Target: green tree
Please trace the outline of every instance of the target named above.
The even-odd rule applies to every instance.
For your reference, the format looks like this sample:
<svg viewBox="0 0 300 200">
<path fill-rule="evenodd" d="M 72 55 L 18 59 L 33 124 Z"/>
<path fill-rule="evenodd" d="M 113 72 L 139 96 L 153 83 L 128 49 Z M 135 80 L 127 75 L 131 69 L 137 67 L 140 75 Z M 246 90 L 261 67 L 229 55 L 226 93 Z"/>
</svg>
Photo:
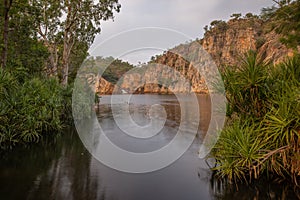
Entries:
<svg viewBox="0 0 300 200">
<path fill-rule="evenodd" d="M 50 64 L 53 73 L 58 73 L 61 77 L 61 81 L 63 85 L 67 85 L 68 81 L 70 60 L 72 51 L 75 47 L 77 42 L 84 43 L 88 46 L 90 46 L 94 40 L 95 35 L 101 31 L 100 26 L 102 20 L 114 19 L 114 11 L 119 12 L 120 10 L 120 5 L 117 0 L 102 0 L 98 1 L 88 0 L 84 1 L 78 0 L 65 0 L 61 1 L 49 0 L 33 0 L 32 5 L 39 10 L 43 12 L 37 14 L 36 12 L 38 32 L 39 37 L 44 41 L 46 46 L 48 46 L 50 53 Z"/>
<path fill-rule="evenodd" d="M 277 7 L 273 5 L 272 7 L 266 7 L 261 9 L 261 11 L 260 18 L 266 21 L 268 20 L 273 16 L 277 9 Z"/>
<path fill-rule="evenodd" d="M 2 48 L 1 57 L 1 66 L 9 69 L 10 70 L 22 68 L 26 68 L 28 74 L 34 74 L 42 72 L 45 59 L 48 55 L 48 51 L 42 43 L 38 41 L 35 34 L 36 30 L 34 21 L 35 21 L 34 17 L 30 14 L 35 9 L 31 7 L 28 0 L 14 0 L 12 1 L 7 1 L 0 5 L 0 10 L 4 15 L 0 19 L 0 30 L 1 34 L 0 38 L 0 44 Z"/>
<path fill-rule="evenodd" d="M 276 11 L 273 16 L 273 30 L 278 33 L 283 35 L 281 41 L 288 46 L 296 49 L 300 44 L 300 0 L 295 0 L 297 1 L 282 1 L 278 2 L 280 6 Z"/>
<path fill-rule="evenodd" d="M 260 18 L 256 15 L 252 13 L 246 13 L 244 18 L 247 19 L 257 19 Z"/>
<path fill-rule="evenodd" d="M 88 52 L 89 46 L 85 42 L 77 41 L 76 41 L 72 50 L 71 51 L 69 69 L 69 75 L 68 82 L 71 83 L 75 80 L 77 73 L 78 70 L 81 65 L 87 57 L 88 56 Z"/>
<path fill-rule="evenodd" d="M 293 0 L 271 0 L 274 2 L 280 7 L 287 6 L 285 5 L 290 5 L 292 1 L 293 3 Z"/>
<path fill-rule="evenodd" d="M 12 0 L 5 0 L 3 1 L 3 5 L 2 7 L 4 20 L 3 21 L 3 47 L 1 59 L 1 65 L 4 69 L 6 66 L 7 59 L 8 47 L 8 43 L 9 25 L 9 15 L 12 5 Z"/>
<path fill-rule="evenodd" d="M 242 15 L 241 13 L 235 13 L 230 16 L 230 17 L 234 19 L 235 20 L 239 19 Z"/>
<path fill-rule="evenodd" d="M 222 20 L 215 20 L 211 22 L 210 25 L 212 28 L 217 26 L 219 24 L 223 22 Z"/>
</svg>

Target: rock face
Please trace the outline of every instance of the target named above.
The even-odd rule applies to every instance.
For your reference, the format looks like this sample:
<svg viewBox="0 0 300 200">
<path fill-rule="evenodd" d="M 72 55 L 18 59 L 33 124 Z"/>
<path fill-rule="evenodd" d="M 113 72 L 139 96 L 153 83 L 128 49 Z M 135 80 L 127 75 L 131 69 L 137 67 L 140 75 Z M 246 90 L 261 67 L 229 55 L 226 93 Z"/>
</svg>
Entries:
<svg viewBox="0 0 300 200">
<path fill-rule="evenodd" d="M 204 38 L 200 41 L 206 51 L 210 53 L 215 62 L 219 65 L 234 65 L 237 61 L 237 57 L 242 55 L 251 49 L 256 50 L 257 48 L 257 40 L 261 37 L 262 31 L 262 22 L 258 20 L 251 21 L 249 20 L 230 20 L 228 23 L 222 26 L 215 26 L 210 30 L 206 32 Z"/>
<path fill-rule="evenodd" d="M 158 58 L 154 63 L 150 63 L 141 67 L 137 67 L 129 71 L 122 76 L 115 85 L 106 80 L 91 73 L 85 75 L 89 84 L 93 86 L 95 92 L 101 95 L 116 93 L 118 94 L 123 93 L 133 93 L 140 94 L 149 93 L 162 94 L 185 93 L 189 93 L 193 92 L 200 93 L 208 93 L 204 78 L 200 75 L 200 71 L 195 68 L 192 63 L 191 63 L 179 55 L 184 54 L 180 52 L 196 52 L 200 53 L 197 48 L 202 48 L 198 42 L 194 42 L 193 44 L 181 45 L 176 49 L 176 53 L 170 51 Z"/>
<path fill-rule="evenodd" d="M 103 78 L 98 76 L 93 73 L 82 73 L 82 76 L 84 80 L 85 78 L 89 85 L 91 85 L 94 92 L 101 95 L 106 94 L 112 94 L 114 90 L 115 86 L 111 83 Z"/>
<path fill-rule="evenodd" d="M 205 34 L 203 39 L 194 41 L 188 44 L 182 44 L 157 57 L 149 63 L 157 63 L 157 65 L 152 67 L 143 67 L 137 70 L 132 70 L 124 75 L 117 84 L 119 92 L 124 91 L 131 93 L 156 93 L 163 94 L 196 92 L 197 93 L 207 93 L 208 91 L 205 83 L 205 79 L 201 75 L 188 60 L 180 56 L 188 52 L 191 56 L 197 55 L 201 57 L 199 48 L 199 44 L 209 54 L 220 70 L 231 65 L 237 65 L 244 54 L 250 50 L 258 51 L 258 55 L 266 60 L 264 61 L 276 63 L 283 61 L 286 57 L 292 55 L 293 51 L 281 44 L 279 40 L 280 36 L 273 32 L 265 33 L 266 24 L 262 20 L 255 18 L 249 19 L 234 19 L 230 20 L 226 23 L 221 23 L 212 27 Z M 106 93 L 110 94 L 113 86 L 103 80 L 100 80 L 98 92 L 102 94 Z M 210 69 L 209 66 L 205 66 L 205 73 L 209 73 Z"/>
<path fill-rule="evenodd" d="M 289 49 L 278 41 L 280 41 L 280 36 L 272 31 L 264 36 L 265 43 L 258 49 L 258 52 L 265 57 L 265 61 L 268 62 L 272 62 L 275 64 L 279 63 L 283 61 L 288 57 L 294 56 L 293 55 L 294 53 L 292 49 Z"/>
<path fill-rule="evenodd" d="M 107 81 L 103 78 L 101 77 L 97 77 L 98 80 L 100 80 L 96 82 L 95 87 L 95 91 L 99 94 L 101 95 L 106 94 L 112 94 L 115 87 L 113 84 Z"/>
<path fill-rule="evenodd" d="M 204 78 L 201 76 L 201 72 L 209 67 L 210 56 L 202 50 L 202 46 L 197 42 L 192 42 L 194 43 L 179 46 L 174 49 L 167 52 L 163 55 L 158 57 L 155 61 L 135 70 L 129 72 L 125 74 L 118 84 L 118 87 L 123 89 L 130 93 L 156 93 L 161 94 L 184 93 L 189 93 L 193 92 L 200 93 L 206 93 L 208 92 L 206 87 Z M 189 55 L 198 58 L 196 62 L 189 62 Z"/>
<path fill-rule="evenodd" d="M 250 19 L 233 19 L 228 21 L 225 26 L 215 26 L 210 30 L 206 32 L 204 38 L 200 40 L 201 43 L 206 51 L 211 54 L 211 55 L 218 66 L 223 67 L 230 65 L 236 65 L 244 54 L 250 50 L 257 51 L 259 55 L 264 57 L 266 62 L 270 62 L 277 63 L 284 60 L 288 56 L 292 56 L 292 50 L 286 48 L 279 40 L 281 36 L 273 32 L 265 33 L 265 31 L 267 24 L 263 21 L 259 19 L 254 18 Z"/>
</svg>

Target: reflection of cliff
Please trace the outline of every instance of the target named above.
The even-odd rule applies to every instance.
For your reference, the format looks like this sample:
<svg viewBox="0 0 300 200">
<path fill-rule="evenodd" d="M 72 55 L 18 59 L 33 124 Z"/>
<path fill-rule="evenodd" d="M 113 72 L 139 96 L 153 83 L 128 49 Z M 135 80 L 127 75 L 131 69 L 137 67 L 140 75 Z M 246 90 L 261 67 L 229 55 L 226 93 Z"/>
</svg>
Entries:
<svg viewBox="0 0 300 200">
<path fill-rule="evenodd" d="M 199 129 L 201 137 L 204 137 L 208 129 L 210 123 L 211 113 L 211 100 L 209 95 L 198 95 L 197 98 L 198 98 L 198 102 L 200 118 Z M 176 104 L 169 104 L 169 102 L 164 102 L 167 104 L 163 104 L 167 114 L 167 118 L 172 122 L 175 122 L 178 127 L 180 124 L 181 118 L 183 118 L 188 121 L 193 121 L 196 116 L 198 116 L 197 113 L 188 113 L 187 112 L 185 116 L 182 116 L 181 111 L 181 109 L 185 109 L 186 106 L 196 106 L 194 105 L 190 105 L 190 102 L 182 102 L 181 101 L 182 105 Z"/>
<path fill-rule="evenodd" d="M 254 17 L 250 18 L 234 19 L 229 20 L 227 23 L 223 22 L 215 23 L 205 34 L 203 39 L 194 41 L 188 44 L 182 44 L 152 59 L 151 63 L 158 63 L 156 69 L 145 69 L 143 73 L 136 73 L 132 72 L 124 74 L 118 86 L 128 92 L 145 93 L 158 93 L 162 94 L 171 93 L 188 93 L 193 91 L 199 93 L 206 93 L 207 91 L 204 78 L 199 74 L 191 64 L 186 60 L 172 52 L 188 52 L 188 55 L 194 56 L 194 52 L 196 52 L 199 45 L 208 52 L 215 63 L 222 69 L 231 65 L 235 65 L 239 63 L 242 56 L 250 50 L 254 50 L 267 61 L 277 63 L 284 60 L 288 56 L 293 54 L 292 50 L 288 49 L 279 42 L 280 35 L 273 32 L 266 33 L 266 29 L 267 23 L 260 19 Z M 176 85 L 176 78 L 173 71 L 176 71 L 184 77 L 189 83 L 190 87 L 179 81 Z M 107 85 L 100 84 L 99 93 L 105 93 Z M 170 69 L 163 69 L 161 65 L 169 67 Z M 207 66 L 209 71 L 209 66 Z"/>
</svg>

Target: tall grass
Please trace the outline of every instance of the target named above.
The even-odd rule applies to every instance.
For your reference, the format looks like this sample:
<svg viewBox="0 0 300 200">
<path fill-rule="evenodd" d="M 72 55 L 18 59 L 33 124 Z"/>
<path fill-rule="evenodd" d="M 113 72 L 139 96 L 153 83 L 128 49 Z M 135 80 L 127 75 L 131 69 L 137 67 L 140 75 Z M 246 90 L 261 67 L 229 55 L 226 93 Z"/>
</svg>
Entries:
<svg viewBox="0 0 300 200">
<path fill-rule="evenodd" d="M 223 74 L 226 90 L 226 95 L 229 103 L 228 122 L 226 127 L 222 132 L 219 140 L 213 150 L 213 154 L 216 159 L 218 164 L 215 169 L 221 177 L 226 177 L 231 181 L 245 181 L 249 182 L 253 179 L 258 179 L 262 175 L 275 176 L 292 179 L 297 185 L 300 177 L 300 69 L 300 58 L 298 54 L 293 58 L 289 59 L 285 62 L 275 66 L 263 63 L 255 52 L 249 52 L 241 63 L 241 65 L 234 68 L 227 68 Z"/>
<path fill-rule="evenodd" d="M 4 149 L 11 148 L 17 144 L 25 144 L 39 142 L 45 134 L 54 134 L 63 128 L 62 116 L 65 112 L 66 106 L 65 107 L 64 91 L 59 84 L 57 80 L 53 79 L 30 78 L 23 81 L 18 81 L 16 76 L 9 72 L 0 69 L 0 148 Z"/>
</svg>

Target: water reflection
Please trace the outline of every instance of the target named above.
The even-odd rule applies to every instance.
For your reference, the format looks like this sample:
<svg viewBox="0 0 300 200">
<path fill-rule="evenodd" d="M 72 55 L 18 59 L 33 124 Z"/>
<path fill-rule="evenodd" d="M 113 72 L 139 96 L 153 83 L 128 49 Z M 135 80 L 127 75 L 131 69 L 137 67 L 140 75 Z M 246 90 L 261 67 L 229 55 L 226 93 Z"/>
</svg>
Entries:
<svg viewBox="0 0 300 200">
<path fill-rule="evenodd" d="M 42 145 L 34 146 L 28 149 L 20 149 L 6 156 L 6 158 L 2 159 L 0 167 L 0 183 L 1 187 L 0 192 L 1 199 L 75 199 L 114 199 L 112 198 L 107 198 L 104 188 L 100 190 L 102 182 L 100 177 L 91 170 L 91 166 L 92 158 L 82 145 L 77 135 L 74 131 L 68 131 L 63 137 L 57 137 L 55 141 L 45 141 Z"/>
<path fill-rule="evenodd" d="M 0 173 L 0 199 L 36 199 L 40 200 L 47 199 L 82 199 L 91 200 L 95 199 L 106 200 L 150 200 L 157 199 L 161 200 L 194 199 L 221 199 L 225 200 L 238 199 L 247 199 L 251 200 L 264 199 L 297 199 L 291 188 L 286 187 L 282 184 L 278 185 L 265 182 L 251 186 L 239 185 L 238 189 L 215 179 L 205 161 L 198 159 L 197 154 L 201 140 L 207 129 L 210 119 L 210 101 L 208 96 L 199 96 L 201 121 L 198 136 L 194 143 L 184 155 L 171 166 L 155 172 L 143 174 L 129 174 L 116 171 L 103 165 L 93 158 L 85 149 L 74 130 L 67 131 L 62 135 L 38 145 L 34 145 L 27 148 L 19 148 L 8 154 L 1 154 Z M 178 102 L 174 96 L 166 95 L 153 95 L 146 101 L 137 100 L 130 105 L 133 113 L 135 112 L 137 116 L 147 116 L 146 112 L 152 103 L 159 103 L 164 106 L 167 114 L 166 131 L 163 137 L 157 138 L 150 142 L 148 148 L 145 143 L 129 142 L 130 138 L 123 136 L 113 122 L 110 107 L 103 101 L 101 111 L 98 115 L 99 121 L 115 143 L 130 150 L 141 151 L 148 151 L 166 144 L 173 136 L 173 129 L 177 128 L 181 117 L 181 113 Z M 193 117 L 193 113 L 188 113 L 187 117 Z"/>
<path fill-rule="evenodd" d="M 199 129 L 196 138 L 198 146 L 199 145 L 203 136 L 208 128 L 210 120 L 210 99 L 208 95 L 198 96 L 199 105 L 192 105 L 188 95 L 181 99 L 180 105 L 175 95 L 133 95 L 133 96 L 128 103 L 126 95 L 116 95 L 113 97 L 118 99 L 117 105 L 114 105 L 114 114 L 112 114 L 111 101 L 110 96 L 106 96 L 102 97 L 100 106 L 99 107 L 98 120 L 103 131 L 108 138 L 115 144 L 125 150 L 138 153 L 151 152 L 160 149 L 169 143 L 174 137 L 178 131 L 179 126 L 182 121 L 189 123 L 185 125 L 186 136 L 189 132 L 194 135 L 194 130 Z M 130 116 L 137 125 L 144 126 L 150 124 L 149 113 L 151 110 L 151 106 L 158 104 L 164 109 L 167 116 L 164 126 L 159 133 L 152 137 L 145 140 L 131 137 L 124 132 L 115 122 L 115 120 L 112 116 L 116 118 L 121 118 L 124 109 L 123 104 L 129 104 L 129 110 Z M 195 122 L 195 118 L 199 116 L 198 114 L 192 111 L 198 110 L 198 106 L 200 111 L 200 124 Z M 136 128 L 130 124 L 123 123 L 123 128 L 129 129 Z M 191 111 L 182 113 L 182 110 Z M 88 127 L 83 128 L 87 129 Z"/>
<path fill-rule="evenodd" d="M 211 182 L 211 186 L 212 192 L 217 200 L 230 200 L 234 199 L 249 200 L 266 200 L 264 199 L 273 200 L 293 200 L 300 199 L 300 192 L 299 187 L 288 182 L 276 182 L 275 180 L 272 182 L 265 180 L 254 181 L 253 183 L 249 184 L 237 184 L 233 185 L 228 183 L 224 180 L 217 179 L 212 176 Z"/>
<path fill-rule="evenodd" d="M 51 199 L 96 199 L 98 195 L 95 191 L 99 188 L 99 184 L 101 184 L 101 181 L 99 181 L 98 177 L 94 176 L 90 170 L 87 170 L 90 168 L 91 158 L 82 146 L 78 140 L 71 140 L 69 141 L 76 142 L 72 144 L 65 143 L 61 150 L 61 154 L 59 158 L 52 161 L 47 170 L 36 177 L 34 184 L 29 193 L 28 198 L 31 199 L 47 199 L 47 197 Z M 100 196 L 105 194 L 105 191 L 100 191 Z M 67 137 L 63 139 L 70 140 Z"/>
</svg>

